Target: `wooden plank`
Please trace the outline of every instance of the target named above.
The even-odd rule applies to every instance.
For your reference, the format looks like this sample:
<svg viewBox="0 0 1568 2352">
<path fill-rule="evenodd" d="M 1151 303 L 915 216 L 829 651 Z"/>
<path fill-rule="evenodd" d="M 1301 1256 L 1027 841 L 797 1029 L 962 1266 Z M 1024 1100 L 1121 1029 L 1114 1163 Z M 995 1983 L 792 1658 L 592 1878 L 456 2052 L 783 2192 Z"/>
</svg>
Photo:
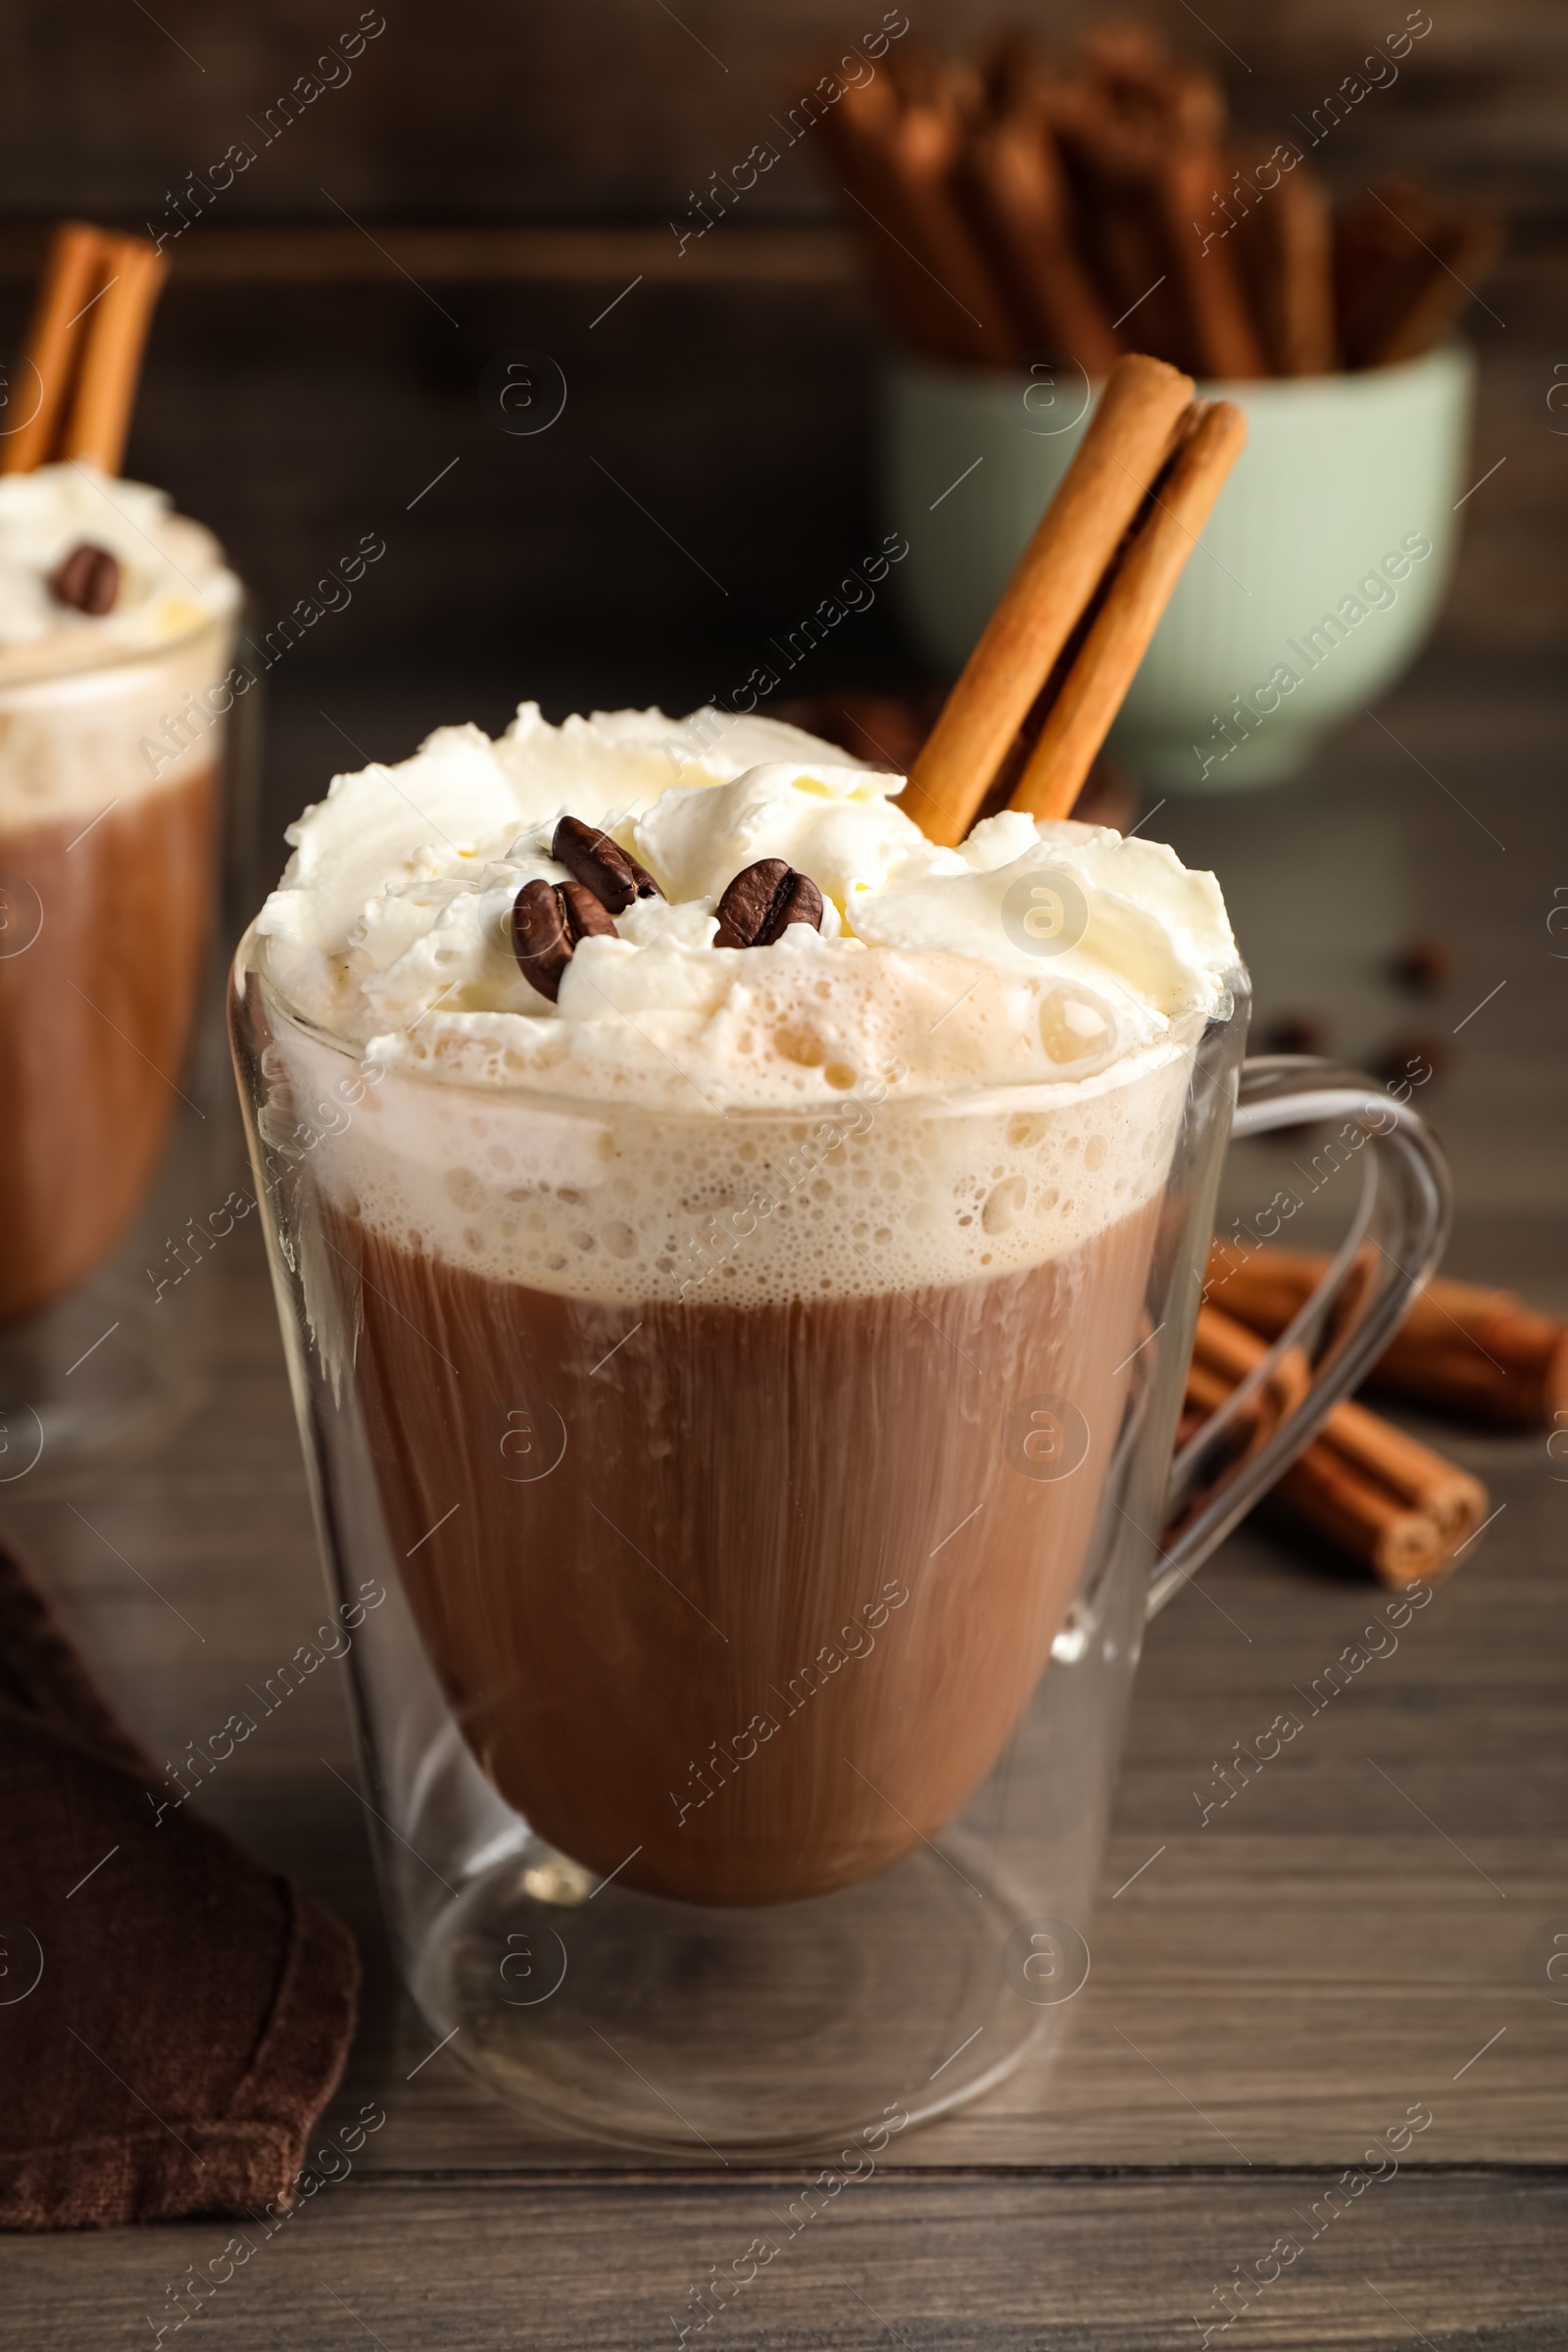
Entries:
<svg viewBox="0 0 1568 2352">
<path fill-rule="evenodd" d="M 831 181 L 800 104 L 826 67 L 889 20 L 879 5 L 858 14 L 805 0 L 790 6 L 654 8 L 608 0 L 590 10 L 519 11 L 497 0 L 459 0 L 423 19 L 382 11 L 387 27 L 346 67 L 323 55 L 358 18 L 310 20 L 279 4 L 257 9 L 220 36 L 199 5 L 85 15 L 27 0 L 12 13 L 28 74 L 0 95 L 0 116 L 14 203 L 66 210 L 94 199 L 135 217 L 161 208 L 191 172 L 208 193 L 184 201 L 297 215 L 319 203 L 321 181 L 357 212 L 395 192 L 429 211 L 587 210 L 610 202 L 679 214 L 714 173 L 728 183 L 756 141 L 770 142 L 780 160 L 740 201 L 778 214 L 826 202 Z M 1493 193 L 1515 211 L 1550 218 L 1561 180 L 1565 120 L 1562 19 L 1549 0 L 1431 11 L 1428 30 L 1399 61 L 1362 62 L 1404 23 L 1286 1 L 1266 12 L 1236 1 L 1166 19 L 1177 46 L 1224 77 L 1247 128 L 1317 142 L 1312 158 L 1337 186 L 1355 187 L 1397 163 L 1454 191 Z M 985 29 L 960 0 L 934 0 L 914 21 L 915 39 L 973 53 Z M 1058 52 L 1070 45 L 1073 24 L 1041 0 L 1026 0 L 1012 13 Z M 217 166 L 235 140 L 255 156 L 225 191 Z M 314 90 L 303 116 L 286 95 Z"/>
<path fill-rule="evenodd" d="M 198 224 L 167 247 L 176 285 L 199 287 L 244 286 L 378 285 L 396 291 L 400 272 L 421 285 L 550 284 L 622 286 L 640 276 L 656 283 L 730 287 L 762 283 L 798 287 L 845 284 L 858 272 L 852 236 L 836 224 L 736 228 L 682 246 L 668 226 L 605 226 L 409 225 L 372 219 L 364 228 L 332 220 L 287 226 Z M 35 277 L 47 240 L 43 229 L 0 228 L 0 282 Z"/>
<path fill-rule="evenodd" d="M 270 2242 L 222 2223 L 7 2244 L 7 2317 L 16 2341 L 37 2352 L 148 2341 L 183 2308 L 167 2290 L 197 2266 L 221 2280 L 202 2302 L 202 2342 L 225 2352 L 269 2352 L 281 2343 L 333 2352 L 371 2341 L 393 2352 L 498 2352 L 519 2346 L 588 2352 L 675 2343 L 715 2270 L 733 2291 L 702 2340 L 848 2351 L 901 2343 L 927 2352 L 984 2344 L 1001 2352 L 1132 2352 L 1219 2341 L 1227 2310 L 1240 2313 L 1235 2343 L 1364 2352 L 1396 2342 L 1456 2347 L 1484 2341 L 1531 2352 L 1561 2344 L 1568 2286 L 1568 2182 L 1527 2174 L 1390 2177 L 1341 2200 L 1328 2195 L 1339 2175 L 1289 2171 L 1254 2179 L 1234 2171 L 1160 2179 L 865 2179 L 817 2205 L 804 2197 L 809 2174 L 719 2184 L 565 2183 L 554 2188 L 468 2183 L 459 2194 L 353 2180 L 322 2193 Z M 1256 2283 L 1250 2301 L 1234 2291 L 1237 2268 Z"/>
</svg>

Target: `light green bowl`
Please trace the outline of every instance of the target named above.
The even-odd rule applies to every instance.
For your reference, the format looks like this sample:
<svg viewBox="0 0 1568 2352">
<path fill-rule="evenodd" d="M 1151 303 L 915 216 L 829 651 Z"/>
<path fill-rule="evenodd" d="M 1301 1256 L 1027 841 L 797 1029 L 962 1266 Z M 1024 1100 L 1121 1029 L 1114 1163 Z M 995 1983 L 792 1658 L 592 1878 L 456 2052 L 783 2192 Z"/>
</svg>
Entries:
<svg viewBox="0 0 1568 2352">
<path fill-rule="evenodd" d="M 1208 386 L 1247 411 L 1250 439 L 1187 564 L 1124 703 L 1111 739 L 1147 782 L 1210 792 L 1286 778 L 1306 765 L 1325 730 L 1373 702 L 1413 660 L 1433 621 L 1451 568 L 1473 393 L 1474 359 L 1454 344 L 1404 366 L 1306 379 Z M 1082 435 L 1091 404 L 1087 385 L 972 372 L 904 358 L 888 374 L 883 428 L 883 497 L 910 545 L 895 575 L 907 618 L 929 656 L 950 672 L 960 668 Z"/>
</svg>

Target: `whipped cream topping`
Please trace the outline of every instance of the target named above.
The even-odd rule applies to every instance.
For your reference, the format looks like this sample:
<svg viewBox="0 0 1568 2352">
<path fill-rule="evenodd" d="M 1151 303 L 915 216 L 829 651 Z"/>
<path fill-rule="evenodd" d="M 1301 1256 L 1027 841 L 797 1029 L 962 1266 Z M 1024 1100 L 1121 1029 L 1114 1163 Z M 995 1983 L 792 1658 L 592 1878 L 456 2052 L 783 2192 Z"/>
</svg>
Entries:
<svg viewBox="0 0 1568 2352">
<path fill-rule="evenodd" d="M 960 850 L 933 846 L 896 801 L 906 783 L 779 722 L 708 710 L 674 721 L 658 711 L 603 713 L 551 726 L 529 703 L 497 742 L 471 726 L 439 729 L 410 760 L 342 776 L 288 831 L 294 855 L 257 923 L 269 974 L 294 1011 L 387 1067 L 466 1084 L 684 1111 L 828 1103 L 874 1083 L 907 1097 L 1003 1085 L 1083 1083 L 1130 1059 L 1187 1043 L 1221 1003 L 1238 955 L 1213 876 L 1186 871 L 1167 847 L 1070 822 L 1041 825 L 1013 810 L 980 823 Z M 650 869 L 664 897 L 640 901 L 615 920 L 615 936 L 581 941 L 552 1004 L 523 979 L 511 944 L 510 911 L 523 882 L 567 878 L 548 852 L 563 813 L 603 828 Z M 825 900 L 820 933 L 795 924 L 770 948 L 714 949 L 716 900 L 743 866 L 775 856 L 812 878 Z"/>
<path fill-rule="evenodd" d="M 95 661 L 105 652 L 162 646 L 188 634 L 205 619 L 236 612 L 241 591 L 214 537 L 203 526 L 173 513 L 166 494 L 147 485 L 106 476 L 91 466 L 69 461 L 0 477 L 0 680 Z M 115 555 L 122 570 L 114 610 L 100 616 L 87 615 L 56 600 L 48 581 L 63 558 L 84 541 Z"/>
</svg>

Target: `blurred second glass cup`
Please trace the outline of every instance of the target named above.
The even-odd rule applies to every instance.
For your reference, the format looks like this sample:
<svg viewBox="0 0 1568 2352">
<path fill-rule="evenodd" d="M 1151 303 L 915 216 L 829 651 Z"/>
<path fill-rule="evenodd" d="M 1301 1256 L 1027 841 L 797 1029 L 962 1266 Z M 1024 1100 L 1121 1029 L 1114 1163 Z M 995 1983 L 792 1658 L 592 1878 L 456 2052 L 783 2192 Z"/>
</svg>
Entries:
<svg viewBox="0 0 1568 2352">
<path fill-rule="evenodd" d="M 147 1439 L 188 1400 L 197 1372 L 201 1284 L 193 1312 L 183 1286 L 222 1218 L 213 1036 L 205 987 L 218 938 L 229 794 L 225 771 L 237 674 L 230 666 L 240 589 L 206 531 L 168 514 L 154 492 L 56 466 L 0 485 L 0 1107 L 6 1138 L 0 1175 L 0 1483 L 28 1479 L 28 1494 L 86 1459 Z M 104 618 L 55 607 L 47 583 L 59 539 L 87 538 L 123 551 L 117 608 Z"/>
</svg>

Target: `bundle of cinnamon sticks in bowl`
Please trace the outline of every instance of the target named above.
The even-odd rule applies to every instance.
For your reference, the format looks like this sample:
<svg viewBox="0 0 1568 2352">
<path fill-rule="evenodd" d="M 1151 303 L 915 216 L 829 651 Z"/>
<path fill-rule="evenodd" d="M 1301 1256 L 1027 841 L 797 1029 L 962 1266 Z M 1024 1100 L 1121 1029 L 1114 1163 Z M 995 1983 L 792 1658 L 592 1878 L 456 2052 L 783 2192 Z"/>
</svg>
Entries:
<svg viewBox="0 0 1568 2352">
<path fill-rule="evenodd" d="M 1410 663 L 1436 616 L 1480 463 L 1468 451 L 1474 360 L 1452 329 L 1498 240 L 1494 218 L 1391 181 L 1363 191 L 1335 218 L 1309 159 L 1309 131 L 1258 145 L 1233 137 L 1218 82 L 1144 32 L 1095 34 L 1061 66 L 1013 38 L 976 64 L 900 50 L 835 103 L 820 122 L 839 189 L 894 327 L 879 426 L 882 501 L 910 542 L 894 586 L 913 634 L 939 673 L 956 673 L 981 631 L 1033 521 L 1061 479 L 1107 371 L 1128 346 L 1176 366 L 1246 413 L 1250 444 L 1124 701 L 1111 745 L 1147 789 L 1216 791 L 1298 774 L 1334 722 L 1363 714 Z"/>
<path fill-rule="evenodd" d="M 1054 360 L 1099 381 L 1126 348 L 1144 350 L 1200 377 L 1231 382 L 1383 366 L 1419 357 L 1450 333 L 1500 245 L 1500 222 L 1485 208 L 1442 203 L 1404 177 L 1386 180 L 1335 214 L 1307 151 L 1324 133 L 1302 127 L 1262 140 L 1233 132 L 1221 84 L 1206 69 L 1175 57 L 1155 32 L 1129 24 L 1086 34 L 1070 59 L 1051 60 L 1026 34 L 1008 34 L 976 62 L 905 48 L 872 77 L 845 90 L 824 122 L 840 168 L 850 214 L 900 339 L 925 357 L 996 369 Z"/>
</svg>

